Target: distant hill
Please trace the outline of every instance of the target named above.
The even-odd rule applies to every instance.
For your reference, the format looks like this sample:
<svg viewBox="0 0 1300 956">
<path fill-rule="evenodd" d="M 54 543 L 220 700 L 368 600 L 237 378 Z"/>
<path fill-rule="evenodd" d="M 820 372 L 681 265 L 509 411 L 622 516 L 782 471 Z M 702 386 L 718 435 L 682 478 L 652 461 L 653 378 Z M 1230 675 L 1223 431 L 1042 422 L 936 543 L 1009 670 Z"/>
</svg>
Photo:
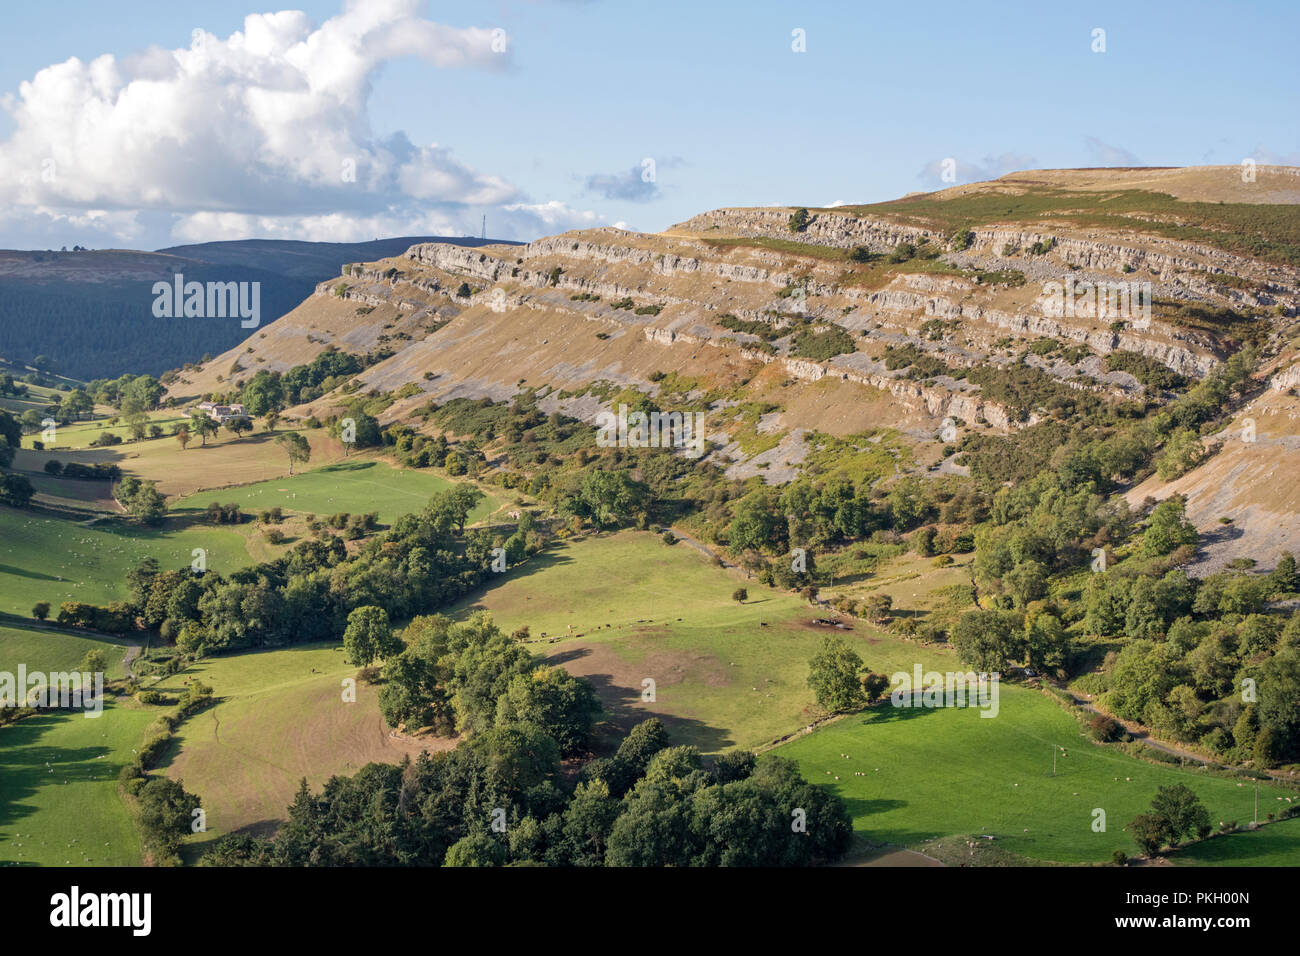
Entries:
<svg viewBox="0 0 1300 956">
<path fill-rule="evenodd" d="M 159 254 L 179 257 L 216 265 L 226 265 L 268 270 L 290 277 L 307 279 L 314 283 L 335 276 L 343 263 L 373 261 L 400 255 L 413 245 L 432 242 L 471 247 L 488 244 L 507 244 L 500 240 L 465 237 L 410 236 L 389 238 L 356 243 L 335 243 L 256 239 L 183 245 L 158 250 Z"/>
<path fill-rule="evenodd" d="M 398 256 L 412 245 L 433 242 L 477 247 L 490 239 L 415 236 L 391 238 L 359 243 L 323 243 L 280 240 L 244 240 L 171 247 L 157 252 L 127 250 L 47 251 L 0 250 L 0 353 L 23 364 L 42 354 L 49 357 L 58 371 L 83 379 L 115 376 L 127 371 L 155 374 L 226 351 L 250 334 L 236 319 L 160 319 L 153 317 L 153 283 L 182 274 L 187 282 L 260 282 L 262 326 L 295 308 L 319 282 L 337 275 L 344 264 Z"/>
</svg>

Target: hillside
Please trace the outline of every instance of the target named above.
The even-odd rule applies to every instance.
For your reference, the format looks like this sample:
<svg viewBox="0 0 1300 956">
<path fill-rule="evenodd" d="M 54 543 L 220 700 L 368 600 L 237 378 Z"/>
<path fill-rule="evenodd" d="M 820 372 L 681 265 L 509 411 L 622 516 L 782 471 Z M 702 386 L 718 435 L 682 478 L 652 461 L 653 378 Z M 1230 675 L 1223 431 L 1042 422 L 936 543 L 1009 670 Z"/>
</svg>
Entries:
<svg viewBox="0 0 1300 956">
<path fill-rule="evenodd" d="M 1285 370 L 1265 377 L 1266 386 L 1237 412 L 1230 423 L 1207 439 L 1217 452 L 1203 464 L 1167 483 L 1154 476 L 1131 490 L 1126 497 L 1136 506 L 1149 496 L 1160 500 L 1174 493 L 1186 496 L 1188 516 L 1203 533 L 1201 556 L 1192 569 L 1199 574 L 1219 571 L 1236 558 L 1250 558 L 1262 569 L 1271 569 L 1282 551 L 1300 551 L 1300 527 L 1294 517 L 1300 513 L 1300 488 L 1288 478 L 1300 470 L 1300 401 L 1294 390 L 1300 379 L 1300 368 L 1292 351 L 1269 366 Z"/>
<path fill-rule="evenodd" d="M 475 247 L 500 241 L 467 237 L 409 236 L 378 239 L 366 242 L 344 243 L 256 239 L 211 242 L 178 246 L 161 249 L 158 253 L 212 264 L 267 269 L 281 275 L 318 281 L 337 273 L 343 263 L 379 259 L 402 254 L 412 245 L 420 243 L 449 243 L 466 247 Z"/>
<path fill-rule="evenodd" d="M 576 231 L 515 247 L 416 243 L 399 256 L 347 265 L 290 313 L 204 365 L 185 370 L 170 391 L 178 400 L 231 390 L 260 369 L 283 372 L 330 348 L 388 356 L 356 377 L 366 394 L 409 393 L 388 405 L 380 421 L 409 420 L 424 405 L 462 397 L 506 400 L 523 388 L 540 390 L 540 407 L 591 421 L 623 389 L 666 395 L 664 379 L 681 386 L 680 396 L 709 396 L 711 456 L 733 476 L 787 482 L 810 454 L 810 433 L 848 436 L 887 428 L 900 432 L 918 472 L 962 473 L 963 459 L 951 457 L 951 442 L 1010 435 L 1053 422 L 1070 426 L 1101 408 L 1139 415 L 1175 398 L 1248 343 L 1261 350 L 1276 370 L 1296 332 L 1300 295 L 1300 207 L 1291 204 L 1298 170 L 1264 167 L 1245 191 L 1236 166 L 1180 170 L 1072 170 L 1016 173 L 995 181 L 868 206 L 807 210 L 805 223 L 791 225 L 795 207 L 714 209 L 652 236 L 609 228 Z M 1134 299 L 1063 300 L 1060 288 L 1133 290 Z M 288 414 L 330 416 L 345 396 L 341 391 Z M 1268 518 L 1270 555 L 1295 543 Z M 1175 491 L 1152 479 L 1136 498 Z M 1201 524 L 1220 518 L 1192 502 Z M 1247 489 L 1237 509 L 1260 506 Z M 1132 305 L 1146 292 L 1150 312 Z"/>
<path fill-rule="evenodd" d="M 1064 800 L 1133 820 L 1162 785 L 1186 783 L 1230 837 L 1257 809 L 1242 779 L 1192 768 L 1202 759 L 1270 777 L 1263 798 L 1286 801 L 1300 763 L 1293 690 L 1300 680 L 1300 578 L 1283 552 L 1300 550 L 1299 497 L 1285 477 L 1300 449 L 1300 267 L 1291 261 L 1296 204 L 1244 202 L 1224 170 L 1045 170 L 872 206 L 727 208 L 705 212 L 658 234 L 589 228 L 520 245 L 418 242 L 375 259 L 347 262 L 293 308 L 212 359 L 167 371 L 165 398 L 129 422 L 107 389 L 92 420 L 66 422 L 48 441 L 31 427 L 12 463 L 14 498 L 30 482 L 35 514 L 7 506 L 10 647 L 35 644 L 15 623 L 47 601 L 104 627 L 149 628 L 107 603 L 126 593 L 169 634 L 134 666 L 175 694 L 203 673 L 220 699 L 176 728 L 175 747 L 148 768 L 197 788 L 219 825 L 186 849 L 236 861 L 261 843 L 215 844 L 235 829 L 296 839 L 283 822 L 295 786 L 424 748 L 456 754 L 467 724 L 443 719 L 419 668 L 385 667 L 382 687 L 344 715 L 325 691 L 353 666 L 327 644 L 373 610 L 403 629 L 398 662 L 431 651 L 443 662 L 466 630 L 424 645 L 422 628 L 476 628 L 527 665 L 556 665 L 547 680 L 585 679 L 595 700 L 578 758 L 612 756 L 645 717 L 658 717 L 670 738 L 725 762 L 740 747 L 795 761 L 802 775 L 845 801 L 858 836 L 917 849 L 997 837 L 997 853 L 1028 862 L 1102 863 L 1134 835 L 1058 826 Z M 850 686 L 887 685 L 916 668 L 961 668 L 1006 676 L 1000 722 L 963 707 L 832 701 L 821 678 L 842 641 Z M 624 407 L 703 416 L 702 457 L 598 436 L 598 415 Z M 157 575 L 137 600 L 129 575 L 147 557 L 168 568 L 202 557 L 201 596 L 172 608 L 181 579 Z M 200 399 L 247 405 L 213 435 L 188 415 Z M 956 810 L 943 798 L 954 774 L 989 799 Z M 880 755 L 921 746 L 913 766 L 890 773 Z M 1252 853 L 1269 860 L 1289 846 L 1272 828 Z M 53 397 L 36 384 L 8 400 L 15 411 Z M 116 282 L 142 261 L 125 255 L 100 270 Z M 1054 754 L 1049 778 L 1043 742 L 1093 737 Z M 124 481 L 95 481 L 88 464 L 116 464 Z M 1256 679 L 1260 705 L 1247 708 L 1237 686 Z M 449 707 L 468 715 L 475 699 L 457 690 Z M 298 756 L 265 766 L 285 739 Z M 1286 197 L 1281 179 L 1255 197 Z M 233 270 L 244 251 L 222 248 Z"/>
</svg>

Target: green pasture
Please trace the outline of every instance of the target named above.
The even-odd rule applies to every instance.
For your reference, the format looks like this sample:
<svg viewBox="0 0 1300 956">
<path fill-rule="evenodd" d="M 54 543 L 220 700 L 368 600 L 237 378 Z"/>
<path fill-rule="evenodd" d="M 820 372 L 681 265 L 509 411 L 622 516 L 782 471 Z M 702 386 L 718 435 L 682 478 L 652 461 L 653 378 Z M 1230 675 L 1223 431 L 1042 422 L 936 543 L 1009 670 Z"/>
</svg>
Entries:
<svg viewBox="0 0 1300 956">
<path fill-rule="evenodd" d="M 435 493 L 454 487 L 454 482 L 427 471 L 395 468 L 383 462 L 372 460 L 360 460 L 353 462 L 343 462 L 295 475 L 224 489 L 205 491 L 179 500 L 172 508 L 177 511 L 201 511 L 213 501 L 238 504 L 244 511 L 255 512 L 278 506 L 288 511 L 326 516 L 340 512 L 361 513 L 378 512 L 382 522 L 389 523 L 401 515 L 421 510 Z M 470 523 L 480 521 L 503 504 L 495 498 L 486 497 L 470 515 Z"/>
<path fill-rule="evenodd" d="M 224 574 L 251 563 L 243 538 L 233 530 L 171 519 L 162 528 L 148 528 L 120 519 L 106 518 L 90 523 L 0 506 L 0 611 L 28 618 L 35 602 L 50 602 L 52 616 L 56 615 L 60 602 L 71 600 L 101 604 L 126 597 L 125 573 L 148 557 L 155 557 L 164 569 L 190 566 L 195 548 L 206 549 L 207 568 Z"/>
<path fill-rule="evenodd" d="M 833 790 L 847 803 L 857 831 L 870 840 L 912 847 L 940 838 L 963 841 L 993 836 L 997 847 L 1029 858 L 1070 863 L 1103 862 L 1117 849 L 1134 856 L 1139 850 L 1123 828 L 1148 807 L 1159 786 L 1184 782 L 1201 797 L 1216 828 L 1221 821 L 1249 822 L 1253 814 L 1254 790 L 1251 782 L 1214 776 L 1204 771 L 1144 761 L 1088 741 L 1073 718 L 1038 690 L 1003 684 L 996 718 L 982 717 L 978 708 L 895 708 L 887 701 L 775 749 L 773 753 L 796 760 L 807 778 Z M 1291 790 L 1260 786 L 1260 804 L 1278 805 L 1277 796 L 1296 796 Z M 1105 811 L 1105 832 L 1094 831 L 1095 810 Z"/>
</svg>

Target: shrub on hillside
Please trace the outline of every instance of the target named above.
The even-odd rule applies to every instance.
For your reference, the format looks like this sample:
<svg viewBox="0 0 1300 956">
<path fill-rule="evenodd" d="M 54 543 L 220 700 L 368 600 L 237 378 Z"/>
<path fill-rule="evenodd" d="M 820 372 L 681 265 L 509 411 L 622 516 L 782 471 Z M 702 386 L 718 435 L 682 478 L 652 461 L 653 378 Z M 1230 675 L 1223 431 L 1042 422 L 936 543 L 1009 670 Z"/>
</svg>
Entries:
<svg viewBox="0 0 1300 956">
<path fill-rule="evenodd" d="M 1113 742 L 1121 739 L 1125 734 L 1123 727 L 1116 720 L 1101 714 L 1095 714 L 1090 720 L 1088 725 L 1089 731 L 1093 738 L 1102 742 Z"/>
</svg>

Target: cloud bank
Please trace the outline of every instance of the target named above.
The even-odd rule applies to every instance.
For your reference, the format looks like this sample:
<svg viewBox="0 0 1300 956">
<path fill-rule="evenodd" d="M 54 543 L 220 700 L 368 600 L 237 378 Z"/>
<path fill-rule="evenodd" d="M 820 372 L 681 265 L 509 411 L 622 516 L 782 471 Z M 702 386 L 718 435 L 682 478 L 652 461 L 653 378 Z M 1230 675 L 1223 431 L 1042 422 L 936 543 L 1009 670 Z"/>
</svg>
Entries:
<svg viewBox="0 0 1300 956">
<path fill-rule="evenodd" d="M 442 70 L 507 70 L 511 60 L 509 38 L 500 29 L 451 27 L 424 19 L 420 0 L 352 0 L 340 14 L 316 26 L 300 11 L 249 15 L 242 30 L 223 38 L 196 29 L 188 49 L 154 48 L 120 58 L 108 53 L 87 63 L 75 58 L 43 69 L 0 102 L 13 121 L 13 133 L 0 144 L 0 239 L 7 245 L 42 245 L 99 238 L 98 244 L 160 244 L 256 236 L 343 241 L 407 234 L 477 234 L 484 212 L 495 237 L 522 238 L 598 222 L 599 216 L 555 202 L 538 202 L 502 178 L 467 166 L 442 144 L 415 145 L 402 133 L 377 138 L 367 115 L 374 73 L 388 61 L 415 56 Z"/>
</svg>

